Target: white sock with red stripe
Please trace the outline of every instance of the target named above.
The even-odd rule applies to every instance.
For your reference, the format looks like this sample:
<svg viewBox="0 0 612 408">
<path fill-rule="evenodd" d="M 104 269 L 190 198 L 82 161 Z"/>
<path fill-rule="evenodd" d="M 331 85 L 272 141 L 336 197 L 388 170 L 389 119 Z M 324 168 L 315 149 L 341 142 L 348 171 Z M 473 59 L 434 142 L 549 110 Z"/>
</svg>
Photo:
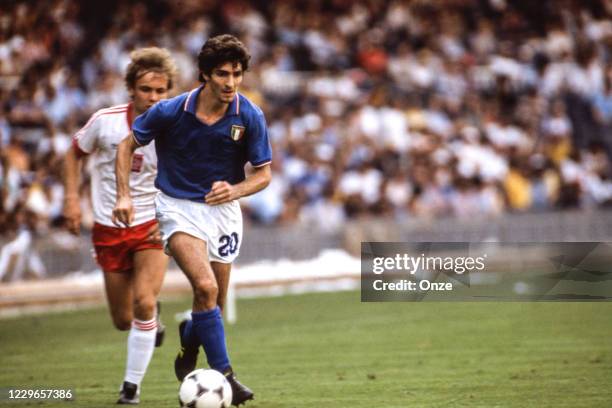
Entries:
<svg viewBox="0 0 612 408">
<path fill-rule="evenodd" d="M 155 344 L 157 324 L 155 318 L 148 321 L 143 321 L 136 319 L 133 320 L 131 329 L 128 338 L 128 347 L 126 372 L 124 380 L 135 384 L 140 385 L 153 354 Z"/>
</svg>

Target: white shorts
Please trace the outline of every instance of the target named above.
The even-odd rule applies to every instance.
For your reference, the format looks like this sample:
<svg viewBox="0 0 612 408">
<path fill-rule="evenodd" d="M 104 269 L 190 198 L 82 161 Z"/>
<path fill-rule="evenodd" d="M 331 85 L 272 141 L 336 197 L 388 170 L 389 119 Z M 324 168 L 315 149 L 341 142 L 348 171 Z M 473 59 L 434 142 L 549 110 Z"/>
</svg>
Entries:
<svg viewBox="0 0 612 408">
<path fill-rule="evenodd" d="M 170 237 L 176 232 L 183 232 L 207 242 L 209 260 L 214 262 L 229 263 L 233 262 L 238 255 L 242 239 L 243 226 L 241 209 L 238 200 L 214 206 L 183 199 L 173 198 L 159 191 L 155 199 L 156 215 L 159 224 L 164 250 L 167 254 L 171 255 L 168 245 Z"/>
</svg>

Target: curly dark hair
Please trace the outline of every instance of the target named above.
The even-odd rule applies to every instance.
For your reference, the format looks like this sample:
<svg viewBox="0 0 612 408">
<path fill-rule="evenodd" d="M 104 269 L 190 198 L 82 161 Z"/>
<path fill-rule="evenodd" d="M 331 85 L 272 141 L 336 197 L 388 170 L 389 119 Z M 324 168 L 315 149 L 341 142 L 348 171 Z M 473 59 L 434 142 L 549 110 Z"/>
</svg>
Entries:
<svg viewBox="0 0 612 408">
<path fill-rule="evenodd" d="M 234 36 L 229 34 L 222 34 L 208 39 L 203 46 L 198 56 L 198 67 L 200 71 L 199 78 L 200 82 L 206 82 L 202 74 L 210 75 L 215 68 L 228 62 L 235 63 L 240 63 L 243 71 L 247 71 L 249 63 L 251 57 L 243 43 Z"/>
</svg>

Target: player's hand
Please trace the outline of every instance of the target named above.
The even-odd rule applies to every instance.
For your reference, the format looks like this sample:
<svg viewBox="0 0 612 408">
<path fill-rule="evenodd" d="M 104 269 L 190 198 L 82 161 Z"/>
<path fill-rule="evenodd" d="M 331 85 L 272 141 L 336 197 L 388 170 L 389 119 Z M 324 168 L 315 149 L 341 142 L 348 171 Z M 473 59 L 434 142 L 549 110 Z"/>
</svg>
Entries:
<svg viewBox="0 0 612 408">
<path fill-rule="evenodd" d="M 211 205 L 217 205 L 229 202 L 239 198 L 237 193 L 235 187 L 228 183 L 224 181 L 217 181 L 212 184 L 211 190 L 205 197 L 205 203 Z"/>
<path fill-rule="evenodd" d="M 74 195 L 72 196 L 66 196 L 64 200 L 63 213 L 65 220 L 65 225 L 68 231 L 75 235 L 80 235 L 81 216 L 80 201 L 78 195 Z"/>
<path fill-rule="evenodd" d="M 121 227 L 120 223 L 121 225 L 122 223 L 125 227 L 130 226 L 133 221 L 134 217 L 134 211 L 132 202 L 131 197 L 127 196 L 128 197 L 118 197 L 114 208 L 112 214 L 112 221 L 116 226 Z"/>
<path fill-rule="evenodd" d="M 148 230 L 147 234 L 146 241 L 152 244 L 161 244 L 161 236 L 160 232 L 159 225 L 160 224 L 156 223 Z"/>
</svg>

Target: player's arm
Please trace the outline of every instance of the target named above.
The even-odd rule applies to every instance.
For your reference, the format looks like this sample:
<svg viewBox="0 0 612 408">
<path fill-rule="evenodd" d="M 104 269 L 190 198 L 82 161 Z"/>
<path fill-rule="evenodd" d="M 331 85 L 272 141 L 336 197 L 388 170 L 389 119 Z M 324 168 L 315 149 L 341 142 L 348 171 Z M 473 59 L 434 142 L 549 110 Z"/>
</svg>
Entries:
<svg viewBox="0 0 612 408">
<path fill-rule="evenodd" d="M 210 205 L 217 205 L 232 201 L 256 193 L 269 185 L 272 176 L 270 163 L 254 168 L 252 173 L 247 176 L 245 180 L 235 185 L 232 185 L 224 181 L 218 181 L 213 183 L 211 190 L 205 197 L 205 202 Z"/>
<path fill-rule="evenodd" d="M 81 219 L 80 196 L 79 197 L 80 181 L 80 175 L 82 164 L 82 157 L 91 153 L 96 149 L 97 144 L 99 123 L 98 119 L 99 115 L 95 114 L 88 120 L 85 126 L 78 131 L 74 136 L 72 146 L 67 152 L 64 158 L 63 169 L 64 197 L 63 213 L 65 220 L 65 225 L 69 232 L 76 235 L 80 234 Z"/>
<path fill-rule="evenodd" d="M 112 215 L 112 220 L 118 227 L 120 223 L 129 226 L 132 222 L 134 218 L 134 210 L 130 194 L 129 179 L 131 168 L 132 159 L 134 152 L 139 146 L 136 142 L 133 134 L 131 131 L 128 136 L 122 140 L 118 147 L 115 166 L 116 180 L 116 192 L 117 190 L 116 203 Z"/>
<path fill-rule="evenodd" d="M 75 148 L 70 148 L 67 153 L 64 159 L 63 172 L 64 192 L 63 215 L 65 219 L 65 225 L 69 232 L 76 235 L 80 234 L 81 215 L 79 189 L 80 181 L 81 160 Z"/>
</svg>

